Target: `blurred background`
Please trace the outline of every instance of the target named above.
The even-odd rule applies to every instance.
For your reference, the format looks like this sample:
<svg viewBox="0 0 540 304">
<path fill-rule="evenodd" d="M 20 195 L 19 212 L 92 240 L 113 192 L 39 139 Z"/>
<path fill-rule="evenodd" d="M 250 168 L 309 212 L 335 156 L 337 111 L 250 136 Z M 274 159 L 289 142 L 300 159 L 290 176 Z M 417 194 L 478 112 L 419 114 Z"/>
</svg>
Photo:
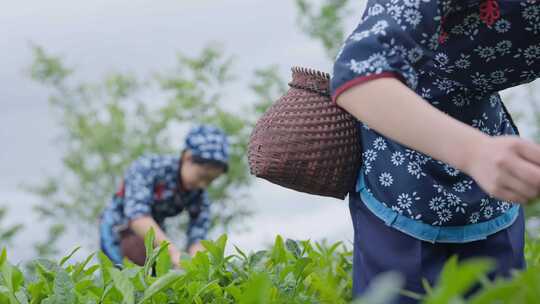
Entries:
<svg viewBox="0 0 540 304">
<path fill-rule="evenodd" d="M 211 122 L 224 128 L 231 136 L 233 143 L 233 171 L 212 187 L 214 225 L 210 238 L 228 232 L 230 243 L 247 250 L 257 250 L 272 242 L 277 233 L 287 238 L 352 242 L 352 229 L 347 202 L 294 192 L 250 176 L 246 167 L 245 148 L 253 124 L 268 105 L 286 90 L 291 66 L 305 66 L 329 72 L 337 49 L 361 17 L 364 1 L 340 0 L 180 0 L 146 1 L 109 0 L 81 1 L 52 0 L 48 1 L 5 1 L 0 12 L 0 185 L 0 245 L 8 247 L 11 261 L 25 261 L 38 256 L 53 256 L 81 245 L 86 253 L 98 250 L 97 226 L 99 214 L 117 187 L 124 171 L 131 161 L 145 153 L 179 153 L 187 129 L 197 122 Z M 538 82 L 503 92 L 503 96 L 524 136 L 533 140 L 540 140 L 540 86 Z M 182 228 L 186 223 L 185 216 L 170 221 L 168 225 L 176 242 L 184 243 Z M 528 211 L 530 232 L 537 233 L 539 208 L 533 205 Z"/>
</svg>

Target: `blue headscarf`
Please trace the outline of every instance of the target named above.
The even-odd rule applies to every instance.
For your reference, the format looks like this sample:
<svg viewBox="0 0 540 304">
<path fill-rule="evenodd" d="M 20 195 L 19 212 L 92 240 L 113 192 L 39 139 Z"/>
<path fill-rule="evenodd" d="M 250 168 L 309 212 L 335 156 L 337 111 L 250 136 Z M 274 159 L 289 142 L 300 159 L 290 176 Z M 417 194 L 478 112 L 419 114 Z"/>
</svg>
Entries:
<svg viewBox="0 0 540 304">
<path fill-rule="evenodd" d="M 204 160 L 221 163 L 227 167 L 229 158 L 229 143 L 226 134 L 221 129 L 211 125 L 200 125 L 191 129 L 188 134 L 185 141 L 185 148 L 191 150 L 192 154 Z"/>
</svg>

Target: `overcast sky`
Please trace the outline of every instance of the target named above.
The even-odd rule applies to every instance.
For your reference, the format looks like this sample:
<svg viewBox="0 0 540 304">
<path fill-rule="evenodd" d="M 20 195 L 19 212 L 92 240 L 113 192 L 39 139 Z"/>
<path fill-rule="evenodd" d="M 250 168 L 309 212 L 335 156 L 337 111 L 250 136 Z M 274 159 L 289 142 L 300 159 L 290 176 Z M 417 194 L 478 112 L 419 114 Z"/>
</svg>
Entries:
<svg viewBox="0 0 540 304">
<path fill-rule="evenodd" d="M 296 12 L 292 0 L 195 0 L 164 0 L 160 1 L 120 0 L 69 1 L 65 0 L 31 1 L 14 1 L 0 0 L 2 7 L 0 11 L 0 143 L 0 203 L 10 206 L 8 222 L 24 222 L 26 226 L 17 245 L 10 249 L 10 256 L 22 259 L 30 257 L 32 242 L 44 236 L 44 226 L 31 215 L 31 205 L 37 201 L 20 189 L 19 184 L 38 182 L 48 175 L 59 172 L 62 147 L 54 142 L 60 130 L 47 102 L 49 91 L 30 80 L 26 73 L 32 59 L 30 45 L 35 44 L 42 46 L 49 52 L 63 57 L 68 66 L 76 68 L 79 79 L 96 80 L 110 71 L 128 71 L 143 76 L 159 71 L 171 70 L 174 66 L 177 51 L 193 56 L 211 41 L 221 43 L 227 53 L 235 57 L 235 74 L 248 75 L 255 68 L 277 63 L 285 80 L 289 77 L 289 68 L 295 64 L 330 71 L 331 65 L 319 44 L 309 39 L 298 30 L 296 24 Z M 231 242 L 248 249 L 259 249 L 278 233 L 292 238 L 312 239 L 351 240 L 352 230 L 346 202 L 306 195 L 275 186 L 259 180 L 254 186 L 252 206 L 258 213 L 246 223 L 253 228 L 249 232 L 230 234 Z M 62 241 L 65 250 L 78 244 L 76 234 Z M 96 248 L 86 248 L 88 253 Z M 246 76 L 240 81 L 247 82 Z"/>
<path fill-rule="evenodd" d="M 39 44 L 52 54 L 62 56 L 68 66 L 76 68 L 79 79 L 96 80 L 111 71 L 124 71 L 146 76 L 154 72 L 171 70 L 175 64 L 177 51 L 193 56 L 211 41 L 221 43 L 227 53 L 235 57 L 235 72 L 243 83 L 247 83 L 251 70 L 278 63 L 283 78 L 288 79 L 290 66 L 299 65 L 330 71 L 331 65 L 320 45 L 299 32 L 296 25 L 296 12 L 292 0 L 163 0 L 159 1 L 125 0 L 105 0 L 83 1 L 64 0 L 32 1 L 25 0 L 15 1 L 0 0 L 0 102 L 0 203 L 10 206 L 8 222 L 24 222 L 26 226 L 17 245 L 10 249 L 10 256 L 22 259 L 31 257 L 32 242 L 44 236 L 43 225 L 31 215 L 31 205 L 37 201 L 19 188 L 21 182 L 34 183 L 60 170 L 61 146 L 54 142 L 60 130 L 46 100 L 50 92 L 30 80 L 25 73 L 32 59 L 29 44 Z M 258 180 L 252 189 L 253 199 L 250 203 L 258 214 L 247 221 L 252 230 L 244 233 L 234 233 L 229 236 L 231 242 L 247 249 L 259 249 L 280 233 L 287 237 L 351 241 L 352 228 L 346 202 L 298 193 Z M 67 250 L 77 245 L 77 236 L 72 234 L 61 244 Z M 347 23 L 351 29 L 361 14 L 363 0 L 359 1 L 357 11 Z M 246 93 L 240 89 L 231 100 L 245 100 Z M 527 129 L 526 121 L 519 121 L 520 128 Z M 85 248 L 88 253 L 96 248 Z"/>
</svg>

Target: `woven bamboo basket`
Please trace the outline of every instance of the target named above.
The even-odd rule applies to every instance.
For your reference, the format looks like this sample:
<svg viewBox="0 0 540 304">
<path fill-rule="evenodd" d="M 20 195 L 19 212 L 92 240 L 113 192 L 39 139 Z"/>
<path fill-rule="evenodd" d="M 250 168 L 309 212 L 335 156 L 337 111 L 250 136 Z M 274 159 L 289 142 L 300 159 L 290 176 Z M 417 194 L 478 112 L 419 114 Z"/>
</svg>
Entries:
<svg viewBox="0 0 540 304">
<path fill-rule="evenodd" d="M 361 153 L 359 136 L 354 117 L 340 108 L 331 101 L 329 85 L 329 74 L 314 70 L 294 66 L 292 70 L 292 79 L 289 90 L 270 107 L 258 121 L 251 135 L 248 150 L 248 158 L 251 174 L 287 188 L 307 193 L 344 199 L 353 188 L 361 162 Z"/>
</svg>

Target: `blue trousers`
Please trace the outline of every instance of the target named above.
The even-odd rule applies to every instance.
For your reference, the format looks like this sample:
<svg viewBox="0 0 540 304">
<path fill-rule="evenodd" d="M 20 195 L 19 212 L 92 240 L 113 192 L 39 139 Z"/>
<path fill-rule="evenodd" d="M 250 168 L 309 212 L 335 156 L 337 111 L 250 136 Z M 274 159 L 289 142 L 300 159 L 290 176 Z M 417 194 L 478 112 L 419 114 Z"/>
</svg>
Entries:
<svg viewBox="0 0 540 304">
<path fill-rule="evenodd" d="M 113 232 L 112 226 L 107 220 L 102 218 L 99 224 L 100 246 L 103 253 L 110 259 L 113 264 L 117 265 L 121 265 L 122 263 L 123 256 L 121 252 L 119 241 L 114 237 Z"/>
<path fill-rule="evenodd" d="M 357 297 L 364 293 L 372 280 L 379 274 L 390 271 L 399 272 L 405 280 L 404 289 L 413 292 L 423 294 L 422 279 L 427 279 L 433 287 L 444 264 L 449 257 L 456 255 L 461 259 L 465 259 L 473 257 L 488 257 L 496 261 L 496 267 L 489 277 L 502 276 L 509 276 L 512 269 L 525 269 L 524 248 L 524 217 L 522 207 L 516 222 L 506 229 L 496 233 L 483 240 L 466 243 L 431 243 L 419 240 L 388 226 L 368 210 L 360 198 L 358 193 L 351 193 L 349 205 L 354 229 L 353 286 L 353 296 Z M 415 300 L 401 295 L 395 303 L 416 303 Z"/>
</svg>

